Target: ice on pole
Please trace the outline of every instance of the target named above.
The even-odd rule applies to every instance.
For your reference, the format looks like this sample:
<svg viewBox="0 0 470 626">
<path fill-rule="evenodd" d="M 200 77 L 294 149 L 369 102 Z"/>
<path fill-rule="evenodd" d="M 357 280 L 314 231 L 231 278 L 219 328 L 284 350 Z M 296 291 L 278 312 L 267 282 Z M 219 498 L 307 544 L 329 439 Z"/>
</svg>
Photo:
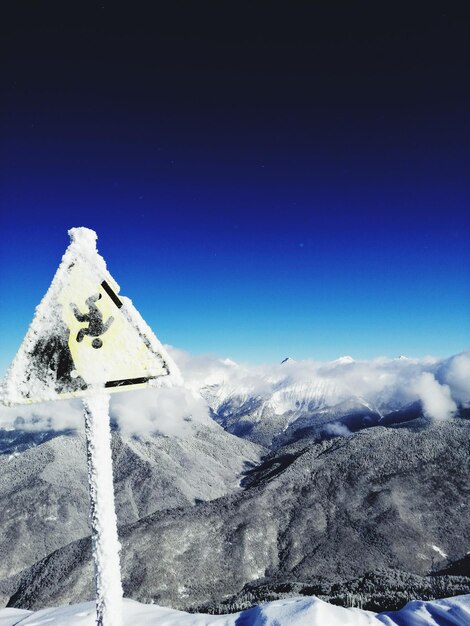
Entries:
<svg viewBox="0 0 470 626">
<path fill-rule="evenodd" d="M 87 444 L 88 476 L 90 495 L 90 515 L 92 530 L 92 548 L 95 567 L 96 612 L 98 626 L 116 626 L 122 624 L 122 586 L 120 572 L 119 553 L 120 547 L 117 531 L 117 519 L 115 514 L 111 446 L 111 436 L 109 424 L 109 394 L 98 395 L 84 399 L 86 440 Z"/>
<path fill-rule="evenodd" d="M 1 392 L 1 403 L 8 405 L 42 402 L 82 396 L 84 404 L 90 498 L 90 512 L 95 568 L 97 624 L 101 626 L 118 626 L 122 623 L 121 612 L 122 592 L 119 561 L 119 552 L 112 477 L 111 436 L 109 424 L 109 393 L 164 385 L 181 384 L 181 378 L 176 365 L 134 307 L 129 299 L 119 295 L 120 287 L 109 273 L 104 260 L 96 250 L 96 232 L 83 227 L 70 229 L 71 242 L 46 294 L 36 310 L 35 315 L 22 344 L 3 381 Z"/>
</svg>

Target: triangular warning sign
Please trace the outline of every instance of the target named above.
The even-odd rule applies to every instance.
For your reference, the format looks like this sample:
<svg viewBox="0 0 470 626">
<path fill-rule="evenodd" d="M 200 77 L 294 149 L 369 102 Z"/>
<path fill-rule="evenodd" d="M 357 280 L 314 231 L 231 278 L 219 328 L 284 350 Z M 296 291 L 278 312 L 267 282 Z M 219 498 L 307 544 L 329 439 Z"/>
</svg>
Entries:
<svg viewBox="0 0 470 626">
<path fill-rule="evenodd" d="M 24 340 L 4 379 L 2 402 L 8 405 L 40 402 L 64 398 L 86 396 L 100 389 L 113 392 L 179 382 L 180 376 L 177 368 L 156 337 L 140 316 L 129 299 L 119 295 L 119 287 L 107 270 L 105 261 L 96 250 L 96 232 L 86 228 L 74 228 L 69 231 L 71 240 L 49 289 L 38 307 Z"/>
</svg>

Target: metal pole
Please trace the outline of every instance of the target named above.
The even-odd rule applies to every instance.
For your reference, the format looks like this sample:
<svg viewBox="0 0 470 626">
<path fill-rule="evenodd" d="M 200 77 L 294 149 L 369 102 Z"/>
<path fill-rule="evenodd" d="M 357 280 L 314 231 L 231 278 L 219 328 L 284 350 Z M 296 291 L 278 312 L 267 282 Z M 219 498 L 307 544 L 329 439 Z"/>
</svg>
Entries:
<svg viewBox="0 0 470 626">
<path fill-rule="evenodd" d="M 87 398 L 83 402 L 84 407 L 90 501 L 90 516 L 92 531 L 92 544 L 95 572 L 96 604 L 96 626 L 122 626 L 122 590 L 119 557 L 120 546 L 117 533 L 117 522 L 114 504 L 114 499 L 109 411 L 109 394 L 101 394 Z"/>
</svg>

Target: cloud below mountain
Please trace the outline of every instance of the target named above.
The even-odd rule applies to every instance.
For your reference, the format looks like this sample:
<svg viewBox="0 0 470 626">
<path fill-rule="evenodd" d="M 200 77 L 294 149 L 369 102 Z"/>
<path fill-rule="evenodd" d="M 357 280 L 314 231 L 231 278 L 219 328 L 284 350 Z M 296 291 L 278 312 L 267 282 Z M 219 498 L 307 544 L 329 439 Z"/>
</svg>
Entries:
<svg viewBox="0 0 470 626">
<path fill-rule="evenodd" d="M 442 370 L 439 374 L 439 378 L 450 386 L 453 399 L 457 402 L 465 406 L 470 406 L 470 350 L 454 356 L 443 363 Z"/>
<path fill-rule="evenodd" d="M 15 407 L 6 407 L 0 406 L 0 428 L 7 429 L 17 428 L 32 431 L 82 429 L 84 428 L 83 419 L 83 410 L 80 400 L 60 400 L 62 401 L 40 403 Z"/>
<path fill-rule="evenodd" d="M 187 386 L 196 390 L 206 386 L 225 387 L 227 394 L 264 398 L 278 394 L 282 390 L 298 388 L 300 393 L 304 390 L 315 386 L 321 390 L 326 404 L 333 405 L 358 397 L 372 405 L 377 411 L 397 409 L 417 401 L 421 402 L 424 410 L 429 417 L 437 419 L 448 417 L 456 410 L 457 405 L 470 406 L 470 350 L 446 359 L 427 357 L 421 359 L 381 357 L 370 361 L 357 361 L 348 356 L 327 362 L 311 360 L 297 361 L 289 359 L 280 364 L 250 365 L 236 363 L 228 359 L 220 359 L 206 355 L 194 357 L 180 350 L 170 349 L 181 369 Z"/>
<path fill-rule="evenodd" d="M 185 436 L 191 434 L 193 424 L 210 421 L 207 405 L 200 395 L 184 387 L 172 387 L 129 392 L 115 395 L 112 400 L 110 412 L 112 417 L 117 421 L 121 429 L 125 434 L 136 435 L 143 433 L 156 432 L 169 436 Z"/>
<path fill-rule="evenodd" d="M 411 387 L 415 392 L 422 403 L 424 412 L 427 416 L 438 420 L 448 418 L 457 410 L 457 406 L 451 396 L 451 391 L 449 386 L 440 384 L 431 372 L 423 372 Z"/>
<path fill-rule="evenodd" d="M 238 364 L 229 359 L 221 359 L 211 355 L 194 356 L 184 351 L 170 346 L 168 350 L 182 371 L 185 381 L 184 387 L 163 388 L 116 394 L 111 397 L 111 417 L 116 420 L 123 431 L 129 434 L 140 434 L 156 432 L 171 436 L 187 436 L 198 422 L 206 422 L 210 419 L 207 404 L 198 393 L 201 388 L 209 386 L 226 386 L 228 392 L 241 393 L 257 397 L 267 397 L 286 387 L 299 386 L 306 388 L 314 384 L 323 386 L 325 401 L 333 405 L 347 400 L 353 396 L 360 397 L 380 411 L 380 407 L 386 406 L 398 408 L 415 401 L 421 401 L 425 412 L 431 418 L 442 419 L 451 415 L 459 405 L 470 406 L 470 350 L 444 360 L 428 357 L 421 359 L 392 359 L 383 357 L 370 361 L 356 361 L 348 357 L 326 362 L 310 360 L 261 365 Z M 0 407 L 0 428 L 21 428 L 34 431 L 53 429 L 83 428 L 82 408 L 79 400 L 61 401 L 15 407 Z"/>
<path fill-rule="evenodd" d="M 134 391 L 112 395 L 109 414 L 119 425 L 121 431 L 126 435 L 157 433 L 169 436 L 189 436 L 197 423 L 211 423 L 207 405 L 200 395 L 189 389 L 182 387 L 162 388 Z M 62 400 L 58 401 L 15 407 L 0 407 L 0 428 L 9 429 L 17 428 L 29 431 L 84 429 L 83 409 L 79 400 Z"/>
</svg>

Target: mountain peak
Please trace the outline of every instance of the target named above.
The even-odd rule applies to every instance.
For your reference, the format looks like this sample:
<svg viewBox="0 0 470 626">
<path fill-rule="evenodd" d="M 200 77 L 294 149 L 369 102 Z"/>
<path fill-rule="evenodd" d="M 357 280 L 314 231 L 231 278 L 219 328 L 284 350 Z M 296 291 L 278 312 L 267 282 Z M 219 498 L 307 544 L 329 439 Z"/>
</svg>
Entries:
<svg viewBox="0 0 470 626">
<path fill-rule="evenodd" d="M 353 363 L 354 361 L 353 357 L 352 357 L 349 355 L 344 355 L 346 356 L 342 356 L 335 360 L 334 362 L 340 364 L 344 364 Z"/>
</svg>

